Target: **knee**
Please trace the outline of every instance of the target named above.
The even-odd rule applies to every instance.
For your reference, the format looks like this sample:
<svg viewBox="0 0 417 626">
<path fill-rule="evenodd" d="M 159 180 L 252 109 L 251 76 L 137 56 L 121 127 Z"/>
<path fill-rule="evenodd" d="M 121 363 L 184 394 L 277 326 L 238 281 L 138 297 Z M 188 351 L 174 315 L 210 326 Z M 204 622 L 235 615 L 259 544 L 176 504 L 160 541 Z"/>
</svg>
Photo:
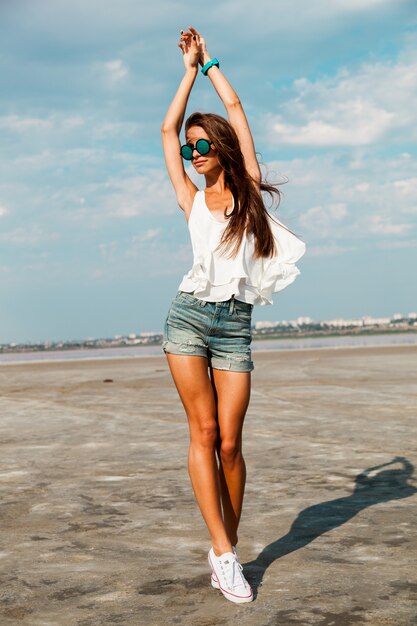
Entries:
<svg viewBox="0 0 417 626">
<path fill-rule="evenodd" d="M 198 429 L 193 432 L 191 440 L 193 445 L 197 445 L 201 448 L 212 451 L 215 451 L 218 434 L 217 422 L 201 424 Z"/>
<path fill-rule="evenodd" d="M 220 452 L 220 456 L 222 464 L 229 465 L 233 465 L 236 461 L 241 455 L 241 444 L 240 440 L 226 440 L 221 440 Z"/>
</svg>

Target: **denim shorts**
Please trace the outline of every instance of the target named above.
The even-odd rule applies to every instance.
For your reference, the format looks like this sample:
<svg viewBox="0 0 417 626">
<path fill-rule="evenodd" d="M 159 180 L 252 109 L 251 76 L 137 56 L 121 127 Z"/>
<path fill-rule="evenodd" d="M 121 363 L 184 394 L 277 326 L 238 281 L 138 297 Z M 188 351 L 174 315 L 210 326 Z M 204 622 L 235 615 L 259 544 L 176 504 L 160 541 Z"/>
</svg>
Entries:
<svg viewBox="0 0 417 626">
<path fill-rule="evenodd" d="M 251 316 L 254 305 L 233 299 L 217 302 L 209 302 L 202 300 L 187 292 L 178 291 L 171 304 L 165 323 L 162 347 L 165 353 L 194 356 L 202 356 L 208 358 L 208 365 L 215 369 L 243 372 L 249 372 L 254 369 L 250 346 L 252 338 L 251 325 Z"/>
</svg>

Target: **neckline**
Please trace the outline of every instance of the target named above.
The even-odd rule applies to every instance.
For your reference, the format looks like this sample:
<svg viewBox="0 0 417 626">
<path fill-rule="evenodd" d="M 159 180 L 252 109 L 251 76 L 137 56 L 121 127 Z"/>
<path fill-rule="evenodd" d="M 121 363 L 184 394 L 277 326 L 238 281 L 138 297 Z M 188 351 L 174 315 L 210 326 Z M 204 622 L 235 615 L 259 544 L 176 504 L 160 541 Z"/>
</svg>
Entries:
<svg viewBox="0 0 417 626">
<path fill-rule="evenodd" d="M 209 208 L 206 201 L 205 190 L 201 190 L 202 194 L 203 202 L 208 214 L 213 221 L 221 225 L 227 225 L 229 220 L 225 220 L 221 221 L 216 219 Z M 235 205 L 234 198 L 232 195 L 233 202 L 232 209 L 233 210 Z"/>
</svg>

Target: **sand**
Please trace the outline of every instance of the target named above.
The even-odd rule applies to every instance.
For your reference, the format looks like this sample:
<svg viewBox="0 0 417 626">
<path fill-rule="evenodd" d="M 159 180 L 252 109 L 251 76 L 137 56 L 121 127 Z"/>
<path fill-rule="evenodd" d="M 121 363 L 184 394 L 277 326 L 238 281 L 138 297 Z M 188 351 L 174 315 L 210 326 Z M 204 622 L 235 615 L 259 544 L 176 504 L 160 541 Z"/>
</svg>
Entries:
<svg viewBox="0 0 417 626">
<path fill-rule="evenodd" d="M 401 626 L 417 625 L 417 482 L 414 467 L 417 460 L 417 346 L 255 353 L 252 394 L 244 431 L 244 448 L 248 477 L 239 544 L 240 557 L 257 598 L 249 605 L 234 606 L 211 588 L 207 557 L 210 541 L 191 492 L 186 463 L 189 430 L 164 357 L 0 366 L 0 394 L 1 584 L 0 623 L 34 626 L 165 625 L 213 626 L 231 624 L 246 626 L 334 625 Z"/>
</svg>

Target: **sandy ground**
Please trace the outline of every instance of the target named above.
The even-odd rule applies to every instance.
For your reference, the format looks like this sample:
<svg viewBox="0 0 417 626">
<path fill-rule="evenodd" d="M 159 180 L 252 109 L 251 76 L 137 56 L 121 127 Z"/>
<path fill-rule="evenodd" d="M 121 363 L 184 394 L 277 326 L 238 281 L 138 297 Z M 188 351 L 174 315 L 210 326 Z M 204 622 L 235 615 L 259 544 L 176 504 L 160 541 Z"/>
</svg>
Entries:
<svg viewBox="0 0 417 626">
<path fill-rule="evenodd" d="M 255 353 L 252 397 L 245 424 L 245 454 L 248 478 L 238 551 L 246 573 L 257 594 L 253 603 L 236 607 L 211 588 L 207 557 L 209 539 L 193 497 L 187 471 L 188 427 L 164 357 L 64 363 L 0 366 L 0 426 L 1 552 L 0 625 L 18 624 L 30 626 L 166 625 L 213 626 L 231 624 L 246 626 L 312 625 L 325 626 L 409 626 L 417 624 L 417 483 L 414 466 L 417 460 L 417 346 Z"/>
</svg>

